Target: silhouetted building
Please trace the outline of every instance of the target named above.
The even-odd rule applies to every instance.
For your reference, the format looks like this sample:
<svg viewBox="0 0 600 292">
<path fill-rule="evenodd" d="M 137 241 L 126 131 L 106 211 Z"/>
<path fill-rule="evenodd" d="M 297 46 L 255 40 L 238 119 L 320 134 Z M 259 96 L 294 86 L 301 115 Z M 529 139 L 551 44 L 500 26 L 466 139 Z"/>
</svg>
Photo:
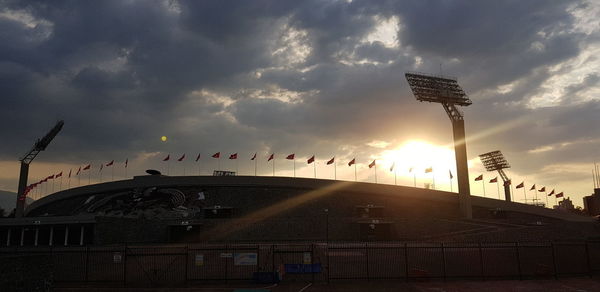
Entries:
<svg viewBox="0 0 600 292">
<path fill-rule="evenodd" d="M 572 202 L 568 196 L 567 198 L 558 202 L 558 210 L 562 210 L 571 212 L 575 210 L 575 208 Z"/>
<path fill-rule="evenodd" d="M 596 188 L 595 190 L 594 188 L 594 193 L 589 196 L 587 196 L 583 198 L 584 204 L 584 209 L 585 213 L 591 216 L 593 216 L 600 215 L 600 188 Z"/>
</svg>

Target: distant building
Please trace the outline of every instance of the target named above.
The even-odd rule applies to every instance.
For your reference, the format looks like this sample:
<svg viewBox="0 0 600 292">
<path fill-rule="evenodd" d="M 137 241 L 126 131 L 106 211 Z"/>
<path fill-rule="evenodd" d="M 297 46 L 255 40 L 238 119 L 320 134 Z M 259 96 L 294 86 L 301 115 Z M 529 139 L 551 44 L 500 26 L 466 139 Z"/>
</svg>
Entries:
<svg viewBox="0 0 600 292">
<path fill-rule="evenodd" d="M 557 209 L 560 210 L 572 212 L 576 209 L 575 208 L 572 202 L 568 196 L 567 198 L 558 202 L 558 206 Z"/>
<path fill-rule="evenodd" d="M 593 216 L 600 215 L 600 188 L 596 188 L 595 190 L 594 188 L 594 193 L 589 196 L 587 196 L 583 198 L 584 204 L 584 210 L 587 215 Z"/>
</svg>

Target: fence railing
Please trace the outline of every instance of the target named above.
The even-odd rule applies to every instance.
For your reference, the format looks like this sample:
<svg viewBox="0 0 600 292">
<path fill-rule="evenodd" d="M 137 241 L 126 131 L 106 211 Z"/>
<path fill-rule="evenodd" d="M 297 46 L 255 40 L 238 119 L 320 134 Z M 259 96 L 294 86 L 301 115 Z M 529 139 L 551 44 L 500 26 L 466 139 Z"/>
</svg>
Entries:
<svg viewBox="0 0 600 292">
<path fill-rule="evenodd" d="M 592 275 L 600 272 L 600 241 L 581 242 L 476 243 L 406 243 L 398 242 L 275 244 L 199 244 L 177 245 L 31 248 L 0 248 L 0 265 L 3 275 L 0 281 L 12 281 L 21 277 L 9 274 L 25 271 L 27 267 L 14 268 L 6 265 L 20 265 L 50 265 L 52 282 L 98 284 L 116 286 L 183 286 L 206 281 L 233 281 L 246 280 L 273 281 L 279 278 L 283 280 L 326 281 L 341 279 L 426 279 L 473 278 L 477 279 L 504 278 L 520 279 L 582 275 Z"/>
</svg>

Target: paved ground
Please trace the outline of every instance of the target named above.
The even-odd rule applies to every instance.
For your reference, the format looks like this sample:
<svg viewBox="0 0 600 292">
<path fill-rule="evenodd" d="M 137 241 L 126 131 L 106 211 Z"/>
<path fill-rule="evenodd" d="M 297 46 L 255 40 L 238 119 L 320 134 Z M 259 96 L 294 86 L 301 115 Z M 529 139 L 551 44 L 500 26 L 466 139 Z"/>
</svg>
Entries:
<svg viewBox="0 0 600 292">
<path fill-rule="evenodd" d="M 204 287 L 186 288 L 145 288 L 141 289 L 127 288 L 92 288 L 88 287 L 74 288 L 58 288 L 53 291 L 60 292 L 77 292 L 81 291 L 104 292 L 120 292 L 124 291 L 147 292 L 161 292 L 165 291 L 182 292 L 220 292 L 227 291 L 284 292 L 288 292 L 350 291 L 388 292 L 395 291 L 436 292 L 477 292 L 481 291 L 490 292 L 517 292 L 526 291 L 538 292 L 587 291 L 591 292 L 600 291 L 600 278 L 570 278 L 557 280 L 525 280 L 521 281 L 515 280 L 485 281 L 409 282 L 395 281 L 350 281 L 312 284 L 299 282 L 285 283 L 276 286 L 242 285 L 212 285 Z"/>
</svg>

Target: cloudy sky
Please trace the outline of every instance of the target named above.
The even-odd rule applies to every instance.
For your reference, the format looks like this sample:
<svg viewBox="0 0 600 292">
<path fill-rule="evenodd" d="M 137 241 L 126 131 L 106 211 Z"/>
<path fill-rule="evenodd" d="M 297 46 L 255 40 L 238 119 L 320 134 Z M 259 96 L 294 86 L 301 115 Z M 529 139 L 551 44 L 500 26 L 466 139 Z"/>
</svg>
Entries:
<svg viewBox="0 0 600 292">
<path fill-rule="evenodd" d="M 0 189 L 16 191 L 19 157 L 60 118 L 66 120 L 64 129 L 46 151 L 31 165 L 30 183 L 51 174 L 92 163 L 92 171 L 84 175 L 82 183 L 100 181 L 99 164 L 116 159 L 114 169 L 103 169 L 103 179 L 125 177 L 123 161 L 129 159 L 128 176 L 140 174 L 147 168 L 168 169 L 171 175 L 208 173 L 219 164 L 208 156 L 219 151 L 225 156 L 238 152 L 239 161 L 221 160 L 221 168 L 254 175 L 254 166 L 249 158 L 258 151 L 258 175 L 272 175 L 272 165 L 265 160 L 272 151 L 276 154 L 276 175 L 293 175 L 293 162 L 282 159 L 285 154 L 296 153 L 297 176 L 313 177 L 313 166 L 306 166 L 306 159 L 315 153 L 317 177 L 333 178 L 333 168 L 324 163 L 335 155 L 338 179 L 354 180 L 354 169 L 345 164 L 356 156 L 359 181 L 374 181 L 374 171 L 365 165 L 378 158 L 378 182 L 395 183 L 389 167 L 395 160 L 399 185 L 414 184 L 409 167 L 414 167 L 418 186 L 435 181 L 437 188 L 449 190 L 448 170 L 454 172 L 451 126 L 441 105 L 415 102 L 403 73 L 413 71 L 455 76 L 474 103 L 464 109 L 472 189 L 473 195 L 482 195 L 482 185 L 472 179 L 483 172 L 477 154 L 501 149 L 512 166 L 507 173 L 516 181 L 563 191 L 581 206 L 581 197 L 592 192 L 592 163 L 600 158 L 599 100 L 600 92 L 600 6 L 597 1 L 332 1 L 36 1 L 0 1 Z M 168 154 L 177 159 L 186 152 L 183 163 L 160 161 Z M 487 196 L 497 196 L 496 185 L 486 183 Z M 434 177 L 421 171 L 428 166 L 434 166 Z M 199 164 L 193 161 L 198 153 L 203 154 Z M 524 200 L 521 189 L 516 200 Z M 486 172 L 486 180 L 496 175 Z"/>
</svg>

